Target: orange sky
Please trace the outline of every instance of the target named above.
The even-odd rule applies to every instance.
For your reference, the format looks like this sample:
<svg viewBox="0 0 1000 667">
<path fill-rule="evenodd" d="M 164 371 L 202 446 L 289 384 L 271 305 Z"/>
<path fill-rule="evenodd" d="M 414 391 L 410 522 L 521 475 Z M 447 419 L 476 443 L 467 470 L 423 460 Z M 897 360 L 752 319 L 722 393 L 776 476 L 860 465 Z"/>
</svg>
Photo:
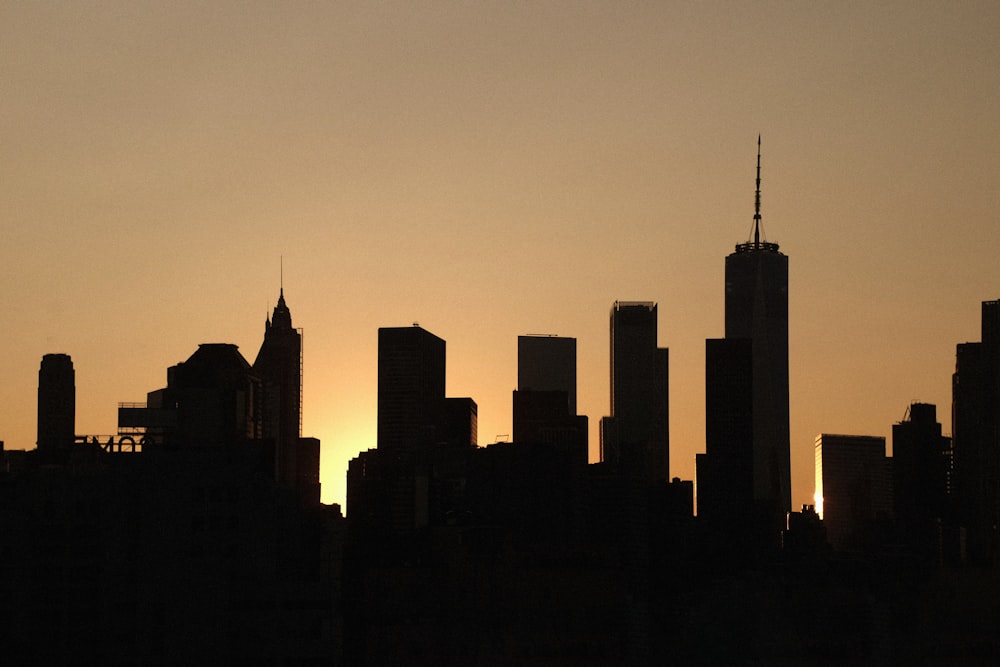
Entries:
<svg viewBox="0 0 1000 667">
<path fill-rule="evenodd" d="M 251 362 L 262 339 L 264 316 L 277 298 L 280 256 L 293 324 L 305 329 L 304 433 L 323 439 L 323 501 L 343 501 L 347 460 L 375 443 L 377 327 L 419 323 L 448 343 L 448 394 L 478 401 L 481 445 L 510 432 L 517 334 L 552 333 L 578 338 L 579 411 L 591 419 L 594 459 L 597 422 L 608 410 L 608 312 L 615 299 L 658 301 L 661 345 L 671 348 L 671 472 L 691 480 L 696 452 L 704 451 L 704 339 L 723 336 L 723 261 L 752 226 L 756 134 L 763 134 L 763 218 L 766 235 L 789 256 L 793 504 L 811 502 L 813 437 L 820 432 L 886 435 L 913 399 L 935 403 L 947 433 L 955 343 L 979 339 L 979 302 L 1000 297 L 1000 6 L 993 2 L 788 3 L 441 3 L 216 2 L 6 3 L 0 10 L 0 148 L 0 267 L 5 333 L 0 352 L 0 436 L 10 449 L 34 447 L 38 365 L 45 352 L 68 352 L 76 365 L 78 433 L 113 433 L 118 401 L 140 401 L 203 342 L 235 342 Z"/>
</svg>

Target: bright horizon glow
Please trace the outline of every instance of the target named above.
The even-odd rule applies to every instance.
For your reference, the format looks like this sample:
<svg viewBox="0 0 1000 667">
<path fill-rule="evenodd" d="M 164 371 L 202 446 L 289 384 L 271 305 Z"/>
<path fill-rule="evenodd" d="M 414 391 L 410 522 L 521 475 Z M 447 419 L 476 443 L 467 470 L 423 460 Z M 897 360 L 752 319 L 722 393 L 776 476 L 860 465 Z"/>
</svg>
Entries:
<svg viewBox="0 0 1000 667">
<path fill-rule="evenodd" d="M 589 417 L 591 461 L 597 458 L 599 420 L 609 412 L 608 313 L 615 300 L 657 301 L 659 346 L 670 348 L 671 475 L 694 480 L 696 452 L 704 452 L 704 345 L 724 333 L 724 257 L 752 233 L 757 139 L 762 134 L 761 183 L 764 236 L 788 255 L 792 505 L 807 504 L 813 489 L 812 442 L 822 432 L 886 435 L 915 395 L 947 411 L 956 343 L 980 339 L 980 303 L 998 296 L 999 196 L 1000 4 L 896 2 L 875 6 L 647 4 L 590 1 L 521 6 L 401 3 L 292 5 L 222 1 L 210 3 L 9 4 L 0 23 L 6 89 L 2 117 L 0 304 L 8 323 L 0 353 L 0 437 L 10 449 L 34 448 L 38 367 L 45 352 L 69 353 L 77 373 L 77 433 L 114 433 L 118 402 L 137 401 L 166 384 L 166 370 L 206 342 L 232 342 L 252 361 L 282 279 L 294 326 L 304 328 L 304 435 L 321 439 L 323 502 L 343 502 L 348 459 L 374 446 L 378 328 L 417 322 L 447 342 L 447 394 L 477 401 L 481 444 L 510 431 L 518 336 L 540 330 L 578 339 L 578 413 Z"/>
</svg>

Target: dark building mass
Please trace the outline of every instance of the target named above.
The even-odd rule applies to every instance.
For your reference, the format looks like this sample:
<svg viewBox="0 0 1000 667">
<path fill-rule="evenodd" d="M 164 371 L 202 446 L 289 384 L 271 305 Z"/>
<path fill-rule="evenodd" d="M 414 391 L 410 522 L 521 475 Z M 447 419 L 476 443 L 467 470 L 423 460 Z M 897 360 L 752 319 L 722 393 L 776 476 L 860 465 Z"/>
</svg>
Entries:
<svg viewBox="0 0 1000 667">
<path fill-rule="evenodd" d="M 149 391 L 143 403 L 120 403 L 115 435 L 77 434 L 75 420 L 76 370 L 67 354 L 46 354 L 39 369 L 37 449 L 0 451 L 0 659 L 6 664 L 541 665 L 996 664 L 1000 649 L 1000 300 L 982 303 L 982 341 L 957 345 L 950 437 L 943 432 L 936 405 L 914 401 L 892 429 L 891 457 L 884 436 L 821 434 L 814 440 L 816 505 L 791 508 L 789 405 L 788 260 L 761 235 L 759 139 L 753 236 L 725 259 L 725 333 L 705 342 L 705 451 L 696 455 L 697 480 L 670 478 L 668 350 L 659 344 L 656 302 L 615 301 L 610 312 L 610 414 L 600 421 L 600 461 L 589 464 L 588 417 L 577 413 L 577 340 L 551 335 L 518 336 L 517 385 L 512 394 L 512 437 L 480 446 L 477 402 L 446 393 L 446 341 L 417 325 L 378 329 L 377 437 L 348 464 L 346 510 L 320 503 L 320 441 L 302 435 L 302 339 L 281 291 L 252 365 L 232 343 L 206 343 L 166 371 L 166 386 Z"/>
<path fill-rule="evenodd" d="M 342 656 L 341 557 L 346 530 L 339 508 L 319 504 L 319 440 L 299 437 L 300 359 L 296 335 L 282 296 L 254 368 L 232 344 L 203 344 L 186 360 L 167 370 L 167 387 L 149 392 L 145 404 L 125 403 L 119 409 L 119 432 L 111 436 L 76 435 L 74 369 L 68 355 L 45 355 L 39 373 L 38 450 L 5 453 L 0 474 L 0 595 L 2 606 L 0 653 L 8 664 L 227 664 L 232 663 L 337 664 Z"/>
<path fill-rule="evenodd" d="M 629 475 L 664 482 L 669 479 L 668 376 L 669 350 L 657 346 L 657 304 L 650 302 L 615 302 L 610 317 L 611 401 L 611 415 L 601 421 L 601 461 Z"/>
</svg>

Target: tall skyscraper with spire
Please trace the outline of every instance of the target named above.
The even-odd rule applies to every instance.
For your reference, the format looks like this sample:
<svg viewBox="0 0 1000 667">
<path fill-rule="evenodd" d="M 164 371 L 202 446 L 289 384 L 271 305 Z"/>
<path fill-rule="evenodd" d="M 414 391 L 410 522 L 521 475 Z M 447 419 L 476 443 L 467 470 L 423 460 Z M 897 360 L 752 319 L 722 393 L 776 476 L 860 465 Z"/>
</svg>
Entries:
<svg viewBox="0 0 1000 667">
<path fill-rule="evenodd" d="M 761 219 L 760 136 L 758 139 L 756 187 L 752 239 L 738 244 L 725 261 L 725 339 L 746 339 L 751 340 L 753 485 L 755 512 L 770 528 L 780 532 L 785 514 L 791 509 L 788 338 L 788 257 L 780 252 L 778 244 L 764 240 Z"/>
<path fill-rule="evenodd" d="M 301 333 L 293 327 L 290 311 L 285 302 L 282 285 L 279 294 L 279 299 L 270 318 L 265 321 L 264 340 L 253 365 L 253 370 L 264 382 L 264 437 L 273 441 L 275 445 L 276 479 L 289 487 L 300 486 L 299 476 L 308 466 L 298 466 L 299 443 L 301 432 Z"/>
</svg>

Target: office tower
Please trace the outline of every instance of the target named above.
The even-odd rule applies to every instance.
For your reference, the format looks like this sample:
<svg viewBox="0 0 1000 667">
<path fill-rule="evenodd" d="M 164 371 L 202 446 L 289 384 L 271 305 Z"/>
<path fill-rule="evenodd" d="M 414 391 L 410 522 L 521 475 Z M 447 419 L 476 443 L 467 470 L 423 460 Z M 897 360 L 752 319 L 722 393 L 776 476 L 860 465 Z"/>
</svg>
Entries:
<svg viewBox="0 0 1000 667">
<path fill-rule="evenodd" d="M 883 538 L 881 534 L 891 518 L 893 505 L 891 461 L 885 454 L 885 437 L 821 434 L 815 440 L 815 488 L 816 510 L 825 525 L 829 544 L 839 551 L 865 552 Z"/>
<path fill-rule="evenodd" d="M 588 460 L 588 421 L 586 416 L 576 416 L 576 339 L 551 336 L 518 336 L 518 387 L 513 393 L 513 434 L 515 443 L 549 444 L 570 453 L 574 462 L 585 465 Z"/>
<path fill-rule="evenodd" d="M 450 445 L 461 447 L 478 447 L 478 406 L 472 398 L 464 397 L 460 398 L 444 398 L 442 426 L 442 436 L 440 440 Z"/>
<path fill-rule="evenodd" d="M 657 348 L 657 304 L 652 302 L 634 302 L 616 301 L 610 315 L 611 416 L 602 420 L 601 435 L 601 460 L 616 466 L 626 475 L 664 482 L 669 480 L 668 348 Z"/>
<path fill-rule="evenodd" d="M 966 555 L 969 562 L 976 565 L 1000 565 L 1000 486 L 1000 300 L 982 302 L 982 341 L 959 344 L 956 351 L 956 370 L 953 376 L 952 430 L 954 469 L 952 489 L 958 521 L 966 534 Z"/>
<path fill-rule="evenodd" d="M 567 393 L 569 414 L 576 415 L 576 386 L 577 382 L 576 361 L 576 338 L 542 335 L 518 336 L 518 375 L 517 386 L 519 391 L 562 391 Z"/>
<path fill-rule="evenodd" d="M 460 506 L 468 457 L 477 445 L 477 404 L 470 398 L 445 398 L 445 341 L 416 325 L 411 327 L 380 328 L 378 332 L 378 405 L 377 448 L 363 452 L 350 462 L 347 479 L 348 512 L 357 527 L 374 535 L 401 535 L 433 523 L 439 523 Z"/>
<path fill-rule="evenodd" d="M 42 359 L 39 373 L 38 396 L 37 446 L 39 450 L 50 452 L 68 447 L 75 440 L 75 374 L 71 358 L 68 354 L 45 354 Z"/>
<path fill-rule="evenodd" d="M 263 426 L 259 399 L 263 396 L 262 383 L 252 372 L 249 364 L 234 344 L 203 344 L 185 361 L 167 369 L 167 387 L 147 393 L 147 406 L 119 409 L 119 429 L 144 429 L 149 439 L 170 449 L 211 447 L 239 445 L 261 437 Z"/>
<path fill-rule="evenodd" d="M 753 418 L 751 341 L 747 339 L 711 339 L 706 341 L 706 454 L 696 454 L 697 480 L 698 516 L 719 531 L 726 533 L 735 540 L 743 541 L 751 524 L 753 505 Z"/>
<path fill-rule="evenodd" d="M 440 428 L 444 406 L 446 350 L 446 342 L 415 324 L 411 327 L 379 328 L 378 334 L 377 447 L 381 450 L 393 450 L 408 449 L 436 442 L 441 435 Z"/>
<path fill-rule="evenodd" d="M 760 205 L 760 138 L 758 138 L 757 172 L 753 240 L 736 245 L 735 252 L 727 256 L 725 262 L 725 339 L 750 339 L 752 350 L 753 455 L 754 498 L 758 513 L 771 517 L 767 520 L 769 532 L 777 534 L 785 523 L 785 514 L 791 510 L 788 344 L 788 257 L 780 252 L 778 244 L 762 240 Z"/>
<path fill-rule="evenodd" d="M 913 402 L 909 407 L 906 416 L 892 428 L 893 455 L 894 518 L 899 542 L 915 553 L 936 561 L 942 557 L 943 531 L 950 519 L 948 511 L 951 454 L 950 439 L 942 434 L 942 427 L 936 418 L 936 405 Z"/>
<path fill-rule="evenodd" d="M 297 460 L 300 448 L 301 424 L 302 341 L 300 332 L 293 327 L 290 311 L 286 304 L 281 287 L 278 300 L 270 319 L 266 320 L 264 339 L 253 365 L 253 371 L 264 381 L 263 437 L 274 442 L 275 448 L 276 478 L 286 486 L 297 486 Z M 310 448 L 306 442 L 302 452 L 304 459 L 311 458 L 305 450 Z M 308 460 L 303 460 L 303 465 L 308 467 Z"/>
</svg>

